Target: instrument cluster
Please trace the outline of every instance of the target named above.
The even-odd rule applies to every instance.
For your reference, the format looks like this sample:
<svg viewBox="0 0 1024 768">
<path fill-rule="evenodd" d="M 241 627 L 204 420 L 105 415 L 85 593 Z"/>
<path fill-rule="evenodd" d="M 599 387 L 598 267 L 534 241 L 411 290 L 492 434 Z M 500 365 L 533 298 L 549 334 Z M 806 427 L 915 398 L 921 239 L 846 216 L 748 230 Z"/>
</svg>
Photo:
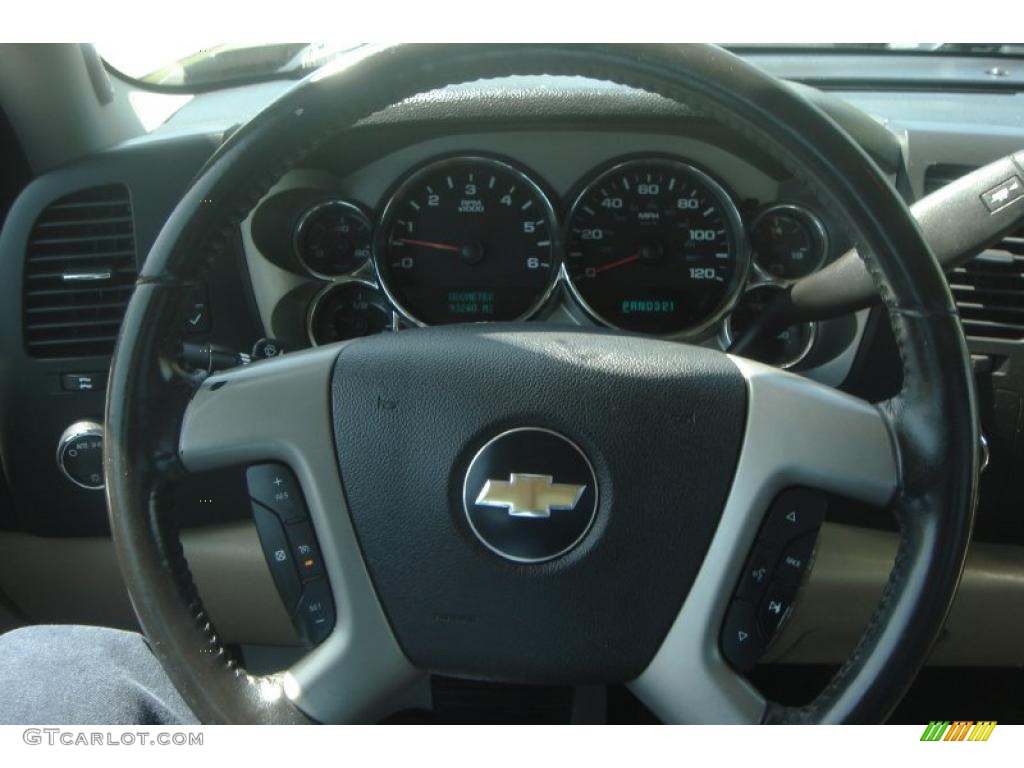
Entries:
<svg viewBox="0 0 1024 768">
<path fill-rule="evenodd" d="M 578 182 L 566 200 L 558 200 L 530 170 L 506 158 L 481 154 L 436 157 L 406 173 L 390 190 L 377 214 L 355 202 L 295 191 L 271 197 L 255 213 L 274 208 L 294 211 L 284 255 L 273 259 L 279 266 L 315 279 L 316 293 L 302 292 L 309 343 L 324 344 L 404 327 L 456 323 L 546 319 L 561 306 L 575 321 L 666 338 L 728 345 L 756 316 L 776 290 L 824 265 L 829 252 L 828 232 L 818 215 L 796 202 L 772 203 L 749 210 L 709 171 L 681 156 L 658 154 L 620 158 L 595 169 Z M 807 323 L 758 342 L 746 354 L 785 368 L 800 364 L 814 343 L 815 326 Z M 270 230 L 254 219 L 253 233 Z"/>
</svg>

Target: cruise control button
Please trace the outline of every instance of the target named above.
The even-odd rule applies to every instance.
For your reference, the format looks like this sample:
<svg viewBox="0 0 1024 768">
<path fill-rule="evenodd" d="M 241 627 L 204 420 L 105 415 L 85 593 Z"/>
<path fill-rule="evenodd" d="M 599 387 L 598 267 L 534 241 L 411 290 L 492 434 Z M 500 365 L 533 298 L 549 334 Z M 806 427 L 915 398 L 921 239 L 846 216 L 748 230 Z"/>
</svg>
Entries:
<svg viewBox="0 0 1024 768">
<path fill-rule="evenodd" d="M 755 547 L 753 552 L 747 562 L 736 591 L 736 597 L 743 599 L 756 605 L 773 576 L 773 571 L 779 556 L 778 550 L 759 543 Z"/>
<path fill-rule="evenodd" d="M 284 528 L 276 515 L 257 503 L 252 503 L 252 511 L 263 550 L 276 585 L 287 610 L 291 612 L 295 607 L 301 592 L 301 583 L 295 565 L 290 545 L 285 535 Z"/>
<path fill-rule="evenodd" d="M 815 544 L 816 534 L 812 533 L 801 537 L 788 545 L 783 551 L 776 568 L 776 577 L 783 582 L 795 586 L 799 585 L 810 564 Z"/>
<path fill-rule="evenodd" d="M 721 631 L 720 642 L 721 651 L 726 660 L 739 672 L 747 672 L 754 668 L 764 649 L 764 645 L 758 633 L 754 605 L 742 600 L 733 600 L 729 608 Z"/>
<path fill-rule="evenodd" d="M 294 618 L 295 626 L 306 643 L 313 645 L 320 643 L 330 634 L 335 622 L 335 608 L 330 588 L 326 579 L 318 578 L 305 584 Z"/>
<path fill-rule="evenodd" d="M 247 468 L 246 474 L 247 485 L 251 498 L 267 507 L 278 515 L 283 522 L 290 523 L 302 521 L 308 517 L 300 488 L 290 469 L 280 464 L 264 464 Z"/>
<path fill-rule="evenodd" d="M 761 533 L 761 539 L 772 545 L 781 547 L 801 535 L 818 530 L 823 522 L 827 508 L 827 499 L 823 493 L 809 489 L 796 488 L 785 491 L 776 498 L 771 507 Z"/>
<path fill-rule="evenodd" d="M 757 623 L 765 639 L 770 642 L 780 626 L 787 617 L 792 609 L 796 591 L 794 586 L 778 582 L 772 582 L 767 589 L 758 609 Z"/>
<path fill-rule="evenodd" d="M 296 565 L 302 579 L 306 579 L 325 574 L 321 555 L 312 526 L 308 521 L 287 526 L 286 533 L 290 542 Z"/>
</svg>

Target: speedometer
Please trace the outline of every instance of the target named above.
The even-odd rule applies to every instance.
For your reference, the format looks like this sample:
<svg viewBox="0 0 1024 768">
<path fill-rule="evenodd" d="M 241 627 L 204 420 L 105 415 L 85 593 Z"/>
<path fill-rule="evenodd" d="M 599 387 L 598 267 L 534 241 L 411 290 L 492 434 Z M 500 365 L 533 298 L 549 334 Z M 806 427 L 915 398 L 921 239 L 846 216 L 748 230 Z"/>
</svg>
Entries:
<svg viewBox="0 0 1024 768">
<path fill-rule="evenodd" d="M 386 205 L 376 243 L 375 260 L 379 281 L 394 305 L 413 323 L 431 324 L 524 319 L 538 310 L 553 290 L 559 270 L 553 209 L 542 189 L 523 172 L 505 162 L 485 157 L 459 157 L 436 161 L 414 173 L 402 183 Z"/>
<path fill-rule="evenodd" d="M 739 213 L 724 188 L 704 172 L 688 164 L 669 158 L 644 158 L 616 164 L 598 175 L 578 196 L 568 220 L 566 273 L 575 297 L 591 315 L 607 325 L 626 330 L 666 336 L 692 336 L 700 334 L 725 314 L 735 299 L 748 271 L 749 259 Z"/>
</svg>

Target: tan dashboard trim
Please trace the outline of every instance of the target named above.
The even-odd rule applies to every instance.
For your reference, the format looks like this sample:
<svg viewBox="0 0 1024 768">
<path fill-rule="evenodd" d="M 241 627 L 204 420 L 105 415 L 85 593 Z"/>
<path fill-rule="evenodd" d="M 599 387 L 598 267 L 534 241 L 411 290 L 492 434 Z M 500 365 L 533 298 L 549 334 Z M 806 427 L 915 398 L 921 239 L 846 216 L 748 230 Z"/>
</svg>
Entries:
<svg viewBox="0 0 1024 768">
<path fill-rule="evenodd" d="M 835 524 L 824 525 L 820 536 L 815 560 L 791 620 L 765 656 L 766 662 L 839 664 L 849 657 L 870 616 L 892 567 L 896 546 L 895 533 Z M 928 662 L 932 665 L 1010 667 L 1024 666 L 1024 551 L 1022 547 L 977 543 L 971 545 L 963 578 L 947 624 Z"/>
<path fill-rule="evenodd" d="M 828 523 L 822 528 L 816 559 L 793 616 L 766 656 L 766 662 L 838 664 L 847 658 L 868 619 L 891 568 L 896 546 L 896 534 Z M 35 623 L 85 623 L 137 629 L 109 538 L 62 539 L 0 532 L 0 589 Z M 219 631 L 227 642 L 293 646 L 299 643 L 277 595 L 252 524 L 238 524 L 185 532 L 182 539 L 195 580 Z M 1015 667 L 1024 665 L 1024 548 L 981 543 L 972 545 L 959 593 L 945 631 L 929 662 L 936 665 Z"/>
<path fill-rule="evenodd" d="M 110 538 L 46 538 L 0 531 L 0 588 L 33 623 L 78 623 L 138 630 Z M 241 523 L 183 532 L 182 541 L 196 584 L 223 640 L 230 642 L 276 645 L 296 645 L 300 642 L 277 595 L 253 524 Z"/>
</svg>

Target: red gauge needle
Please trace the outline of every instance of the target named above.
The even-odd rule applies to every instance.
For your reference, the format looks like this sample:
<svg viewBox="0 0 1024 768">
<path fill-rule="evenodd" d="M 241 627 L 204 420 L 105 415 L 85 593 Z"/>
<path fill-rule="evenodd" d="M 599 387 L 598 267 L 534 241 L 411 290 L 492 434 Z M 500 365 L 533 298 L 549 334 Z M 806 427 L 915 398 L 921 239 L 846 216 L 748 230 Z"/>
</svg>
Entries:
<svg viewBox="0 0 1024 768">
<path fill-rule="evenodd" d="M 592 274 L 596 274 L 608 270 L 623 266 L 641 259 L 641 253 L 639 252 L 629 256 L 603 265 L 592 270 Z"/>
<path fill-rule="evenodd" d="M 447 244 L 429 241 L 419 240 L 415 239 L 399 238 L 397 241 L 405 244 L 421 246 L 438 250 L 449 251 L 459 253 L 460 249 L 459 247 Z"/>
</svg>

